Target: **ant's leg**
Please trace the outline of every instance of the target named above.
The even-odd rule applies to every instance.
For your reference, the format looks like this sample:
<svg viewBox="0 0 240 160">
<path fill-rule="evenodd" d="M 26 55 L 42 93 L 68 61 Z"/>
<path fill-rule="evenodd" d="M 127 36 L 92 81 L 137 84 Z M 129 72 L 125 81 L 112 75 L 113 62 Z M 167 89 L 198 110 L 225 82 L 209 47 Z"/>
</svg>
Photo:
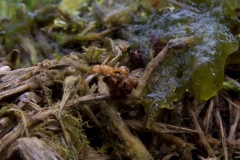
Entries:
<svg viewBox="0 0 240 160">
<path fill-rule="evenodd" d="M 117 62 L 120 57 L 121 55 L 122 57 L 122 52 L 120 48 L 116 45 L 115 46 L 115 50 L 114 51 L 117 56 L 111 60 L 109 64 L 111 65 L 112 64 Z"/>
<path fill-rule="evenodd" d="M 119 64 L 119 62 L 117 62 L 114 68 L 114 69 L 118 68 Z"/>
<path fill-rule="evenodd" d="M 111 66 L 117 62 L 120 56 L 122 56 L 122 51 L 118 45 L 116 45 L 114 41 L 110 38 L 106 38 L 106 42 L 109 47 L 110 45 L 111 50 L 114 54 L 115 58 L 112 59 L 109 63 L 110 67 Z"/>
<path fill-rule="evenodd" d="M 109 55 L 102 63 L 101 65 L 106 65 L 106 64 L 108 61 L 110 57 Z"/>
</svg>

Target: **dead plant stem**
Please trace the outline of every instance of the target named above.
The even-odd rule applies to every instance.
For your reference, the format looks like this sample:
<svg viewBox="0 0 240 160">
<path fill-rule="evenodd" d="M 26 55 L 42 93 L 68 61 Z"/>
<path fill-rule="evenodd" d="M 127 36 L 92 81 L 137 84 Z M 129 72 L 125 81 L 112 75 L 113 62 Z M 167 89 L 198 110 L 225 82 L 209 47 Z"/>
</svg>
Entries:
<svg viewBox="0 0 240 160">
<path fill-rule="evenodd" d="M 190 118 L 192 121 L 195 127 L 198 131 L 198 134 L 203 144 L 203 145 L 208 153 L 209 155 L 210 156 L 214 158 L 216 157 L 214 152 L 207 140 L 202 130 L 202 128 L 201 128 L 196 116 L 195 115 L 194 110 L 193 112 L 192 107 L 193 106 L 189 105 L 186 107 L 189 113 L 190 117 Z"/>
<path fill-rule="evenodd" d="M 228 152 L 226 143 L 226 139 L 224 130 L 222 122 L 222 119 L 219 111 L 217 107 L 216 107 L 215 111 L 216 109 L 216 118 L 217 122 L 220 127 L 220 133 L 221 137 L 222 141 L 221 139 L 222 143 L 223 151 L 224 160 L 228 160 Z"/>
</svg>

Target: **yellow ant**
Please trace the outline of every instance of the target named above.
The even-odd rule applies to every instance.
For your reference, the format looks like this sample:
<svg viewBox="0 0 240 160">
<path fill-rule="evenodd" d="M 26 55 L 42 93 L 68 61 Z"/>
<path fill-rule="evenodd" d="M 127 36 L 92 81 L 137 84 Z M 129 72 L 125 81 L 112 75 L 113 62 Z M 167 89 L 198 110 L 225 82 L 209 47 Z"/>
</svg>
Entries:
<svg viewBox="0 0 240 160">
<path fill-rule="evenodd" d="M 126 76 L 128 76 L 129 72 L 129 70 L 126 66 L 122 66 L 118 68 L 119 62 L 114 66 L 116 67 L 111 67 L 110 65 L 115 59 L 115 58 L 112 60 L 107 64 L 106 64 L 109 58 L 108 56 L 107 59 L 100 65 L 94 65 L 90 70 L 90 74 L 100 74 L 98 73 L 108 74 L 112 75 L 118 73 L 121 75 Z M 116 58 L 118 58 L 117 56 Z"/>
<path fill-rule="evenodd" d="M 120 57 L 118 56 L 113 59 L 107 64 L 106 64 L 108 60 L 111 57 L 109 56 L 108 56 L 101 65 L 96 65 L 92 66 L 90 70 L 84 75 L 83 74 L 82 79 L 80 83 L 81 85 L 83 81 L 86 81 L 87 83 L 93 78 L 99 74 L 101 73 L 107 75 L 111 75 L 118 74 L 122 76 L 127 77 L 129 73 L 129 69 L 125 66 L 122 66 L 118 68 L 119 62 L 116 63 L 115 67 L 111 67 L 110 64 L 117 60 Z"/>
</svg>

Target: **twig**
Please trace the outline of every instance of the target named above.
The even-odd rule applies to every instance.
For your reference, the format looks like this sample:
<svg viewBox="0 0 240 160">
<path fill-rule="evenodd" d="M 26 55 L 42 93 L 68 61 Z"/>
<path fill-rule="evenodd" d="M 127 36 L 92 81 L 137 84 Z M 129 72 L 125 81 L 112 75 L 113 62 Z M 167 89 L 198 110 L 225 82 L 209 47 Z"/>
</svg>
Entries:
<svg viewBox="0 0 240 160">
<path fill-rule="evenodd" d="M 230 82 L 236 86 L 240 88 L 240 83 L 237 81 L 225 75 L 225 79 Z"/>
<path fill-rule="evenodd" d="M 127 126 L 117 112 L 115 108 L 111 105 L 102 104 L 102 108 L 103 112 L 108 118 L 108 122 L 111 127 L 108 128 L 112 128 L 111 131 L 118 136 L 123 143 L 125 151 L 126 151 L 130 159 L 134 160 L 138 160 L 142 159 L 147 160 L 153 160 L 152 156 L 151 155 L 146 149 L 145 147 L 140 140 L 136 137 L 132 135 Z"/>
<path fill-rule="evenodd" d="M 12 131 L 7 134 L 1 139 L 0 140 L 0 154 L 6 146 L 10 143 L 12 142 L 20 136 L 24 131 L 25 126 L 21 121 Z M 28 117 L 26 120 L 27 121 L 28 127 L 30 127 L 35 123 L 39 121 L 43 121 L 44 120 L 54 113 L 56 110 L 57 109 L 53 107 L 45 111 L 39 112 L 31 118 Z"/>
<path fill-rule="evenodd" d="M 232 125 L 231 124 L 231 128 L 227 139 L 229 140 L 227 141 L 232 141 L 234 139 L 236 132 L 237 126 L 239 122 L 240 109 L 239 108 L 235 108 L 234 111 L 236 111 L 234 115 L 234 121 Z M 237 99 L 236 101 L 238 104 L 234 103 L 238 106 L 240 105 L 237 105 L 240 103 Z"/>
<path fill-rule="evenodd" d="M 13 96 L 20 93 L 25 92 L 31 89 L 33 90 L 36 89 L 37 89 L 41 86 L 38 83 L 39 80 L 44 81 L 44 85 L 46 86 L 50 86 L 53 85 L 53 82 L 51 78 L 49 77 L 41 77 L 35 76 L 24 82 L 24 84 L 19 86 L 15 88 L 10 89 L 5 91 L 0 92 L 0 102 L 8 98 L 9 97 Z"/>
<path fill-rule="evenodd" d="M 163 157 L 162 160 L 168 160 L 172 158 L 173 156 L 177 155 L 177 152 L 175 151 L 172 152 Z"/>
<path fill-rule="evenodd" d="M 0 139 L 0 154 L 6 146 L 10 143 L 14 141 L 16 139 L 24 132 L 24 128 L 25 126 L 24 124 L 20 122 L 15 128 L 14 126 L 14 129 L 3 137 L 4 138 Z"/>
<path fill-rule="evenodd" d="M 212 122 L 211 120 L 210 122 L 212 115 L 214 103 L 214 100 L 212 99 L 211 98 L 210 103 L 208 107 L 206 115 L 203 121 L 203 129 L 207 134 L 208 132 L 209 124 L 213 123 Z"/>
<path fill-rule="evenodd" d="M 216 118 L 217 122 L 220 127 L 220 132 L 223 150 L 224 160 L 228 160 L 228 152 L 226 143 L 226 139 L 223 127 L 222 120 L 220 113 L 217 107 L 216 107 L 215 111 L 216 109 Z"/>
<path fill-rule="evenodd" d="M 101 126 L 101 124 L 96 117 L 93 112 L 88 105 L 84 104 L 81 106 L 84 111 L 90 120 L 93 122 L 99 127 Z"/>
<path fill-rule="evenodd" d="M 24 126 L 23 132 L 24 131 L 26 135 L 26 137 L 30 137 L 30 136 L 27 126 L 28 126 L 27 121 L 27 120 L 26 116 L 25 116 L 23 111 L 15 109 L 9 109 L 10 113 L 12 111 L 17 113 L 20 114 L 22 119 L 21 119 Z"/>
<path fill-rule="evenodd" d="M 158 122 L 150 128 L 147 128 L 145 124 L 141 121 L 131 120 L 125 120 L 126 125 L 128 125 L 128 127 L 138 130 L 147 132 L 164 133 L 198 133 L 198 131 L 196 130 L 194 130 L 186 128 L 175 126 L 171 125 Z"/>
<path fill-rule="evenodd" d="M 144 132 L 149 132 L 158 133 L 164 141 L 167 141 L 167 143 L 170 143 L 175 145 L 180 148 L 184 148 L 188 147 L 193 148 L 193 145 L 189 143 L 186 142 L 180 138 L 176 136 L 171 134 L 166 134 L 169 133 L 197 133 L 197 130 L 193 130 L 185 128 L 183 128 L 166 124 L 160 123 L 156 123 L 156 125 L 152 126 L 150 129 L 146 127 L 143 122 L 139 121 L 129 120 L 125 120 L 126 125 L 130 128 Z M 180 131 L 175 131 L 170 129 L 175 129 Z M 170 130 L 167 129 L 169 128 Z"/>
<path fill-rule="evenodd" d="M 195 127 L 198 131 L 198 134 L 203 144 L 203 145 L 208 153 L 211 157 L 216 157 L 214 152 L 207 140 L 198 122 L 197 118 L 194 113 L 191 107 L 193 106 L 189 105 L 187 106 L 186 107 L 189 113 L 191 119 Z"/>
<path fill-rule="evenodd" d="M 68 99 L 74 90 L 76 82 L 77 82 L 78 78 L 78 76 L 73 75 L 65 78 L 64 83 L 64 92 L 61 103 L 60 104 L 59 109 L 57 115 L 58 120 L 62 130 L 63 134 L 68 145 L 68 146 L 72 148 L 74 152 L 73 157 L 73 159 L 77 160 L 77 153 L 74 146 L 70 136 L 68 132 L 67 131 L 62 119 L 62 110 L 64 107 Z"/>
<path fill-rule="evenodd" d="M 206 100 L 205 102 L 204 102 L 197 106 L 197 107 L 194 111 L 196 116 L 198 117 L 200 113 L 201 113 L 205 106 L 207 102 Z"/>
<path fill-rule="evenodd" d="M 139 83 L 137 87 L 132 93 L 133 98 L 137 99 L 140 98 L 141 95 L 144 89 L 147 84 L 147 82 L 151 75 L 154 69 L 161 63 L 165 60 L 167 56 L 167 52 L 172 48 L 182 48 L 192 43 L 192 39 L 186 37 L 184 38 L 174 39 L 170 40 L 167 44 L 158 55 L 154 58 L 152 60 L 147 66 L 143 73 L 141 78 L 139 79 Z"/>
<path fill-rule="evenodd" d="M 106 35 L 117 29 L 117 27 L 113 27 L 109 28 L 105 29 L 107 30 L 102 31 L 99 33 L 89 33 L 85 35 L 78 34 L 73 36 L 74 35 L 64 35 L 60 41 L 59 42 L 60 45 L 64 47 L 65 46 L 69 45 L 70 43 L 74 43 L 79 42 L 88 41 L 100 39 L 105 35 Z"/>
<path fill-rule="evenodd" d="M 230 100 L 229 98 L 224 96 L 225 99 L 231 104 L 235 107 L 239 109 L 240 109 L 240 106 L 235 104 L 235 103 Z"/>
<path fill-rule="evenodd" d="M 2 132 L 2 131 L 8 127 L 12 124 L 15 124 L 13 122 L 13 118 L 8 116 L 9 117 L 1 117 L 0 120 L 0 136 Z"/>
<path fill-rule="evenodd" d="M 35 70 L 39 68 L 38 66 L 34 66 L 32 67 L 31 67 L 20 69 L 13 70 L 5 73 L 4 74 L 0 73 L 0 77 L 5 76 L 9 74 L 14 75 L 15 74 L 19 74 L 20 76 L 20 73 L 25 73 Z M 3 79 L 4 81 L 4 78 Z"/>
<path fill-rule="evenodd" d="M 107 99 L 111 97 L 110 95 L 93 94 L 84 96 L 74 99 L 68 100 L 65 105 L 67 107 L 75 105 L 80 103 L 84 103 L 92 101 L 95 101 Z"/>
</svg>

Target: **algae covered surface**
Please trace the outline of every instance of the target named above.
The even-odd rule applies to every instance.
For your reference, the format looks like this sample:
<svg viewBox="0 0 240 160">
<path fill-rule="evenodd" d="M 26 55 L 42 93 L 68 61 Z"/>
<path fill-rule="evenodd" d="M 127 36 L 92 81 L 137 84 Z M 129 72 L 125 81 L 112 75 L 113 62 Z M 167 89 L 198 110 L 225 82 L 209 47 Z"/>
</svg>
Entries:
<svg viewBox="0 0 240 160">
<path fill-rule="evenodd" d="M 13 71 L 3 70 L 0 74 L 0 100 L 2 109 L 0 113 L 1 118 L 5 118 L 14 113 L 10 118 L 12 120 L 14 116 L 22 120 L 17 126 L 19 130 L 23 129 L 26 135 L 38 135 L 42 140 L 54 141 L 50 144 L 56 148 L 50 153 L 57 157 L 77 159 L 95 157 L 105 159 L 125 158 L 136 159 L 160 159 L 168 156 L 179 157 L 184 157 L 180 150 L 186 150 L 191 158 L 191 154 L 196 153 L 200 156 L 205 157 L 209 156 L 214 157 L 222 155 L 215 149 L 219 142 L 214 143 L 205 137 L 201 129 L 208 133 L 209 115 L 204 119 L 203 126 L 200 127 L 192 113 L 192 109 L 186 107 L 206 104 L 212 106 L 220 101 L 213 97 L 225 97 L 228 102 L 226 95 L 222 96 L 224 80 L 226 80 L 226 61 L 230 64 L 238 59 L 231 59 L 231 54 L 238 55 L 240 26 L 240 2 L 236 0 L 223 0 L 205 1 L 193 0 L 189 1 L 181 0 L 139 0 L 135 1 L 117 0 L 95 0 L 89 1 L 83 0 L 77 1 L 63 0 L 57 4 L 50 4 L 33 11 L 23 3 L 19 3 L 11 5 L 11 17 L 4 17 L 0 19 L 0 67 L 9 66 Z M 20 98 L 26 92 L 31 92 L 30 98 L 41 96 L 43 100 L 29 102 Z M 5 135 L 0 135 L 5 143 L 0 144 L 0 158 L 8 145 Z M 193 142 L 190 135 L 177 137 L 173 133 L 187 133 L 196 134 L 199 139 Z M 223 110 L 216 110 L 215 124 L 222 126 L 218 114 Z M 163 143 L 174 145 L 176 150 L 170 147 L 165 147 L 165 153 L 162 144 L 157 143 L 158 139 Z M 214 129 L 209 132 L 214 140 L 216 133 Z M 182 121 L 187 113 L 192 119 L 188 118 L 187 122 Z M 37 123 L 42 120 L 41 115 L 47 119 L 46 123 Z M 208 109 L 202 113 L 210 114 L 212 110 Z M 15 134 L 9 131 L 15 127 L 11 126 L 6 133 Z M 166 123 L 167 132 L 160 122 Z M 181 128 L 168 127 L 169 123 Z M 154 147 L 159 147 L 162 152 L 157 152 Z M 189 123 L 193 123 L 196 130 L 192 129 Z M 41 145 L 45 145 L 44 143 L 34 140 Z M 55 135 L 55 130 L 62 134 Z M 29 110 L 29 104 L 34 108 Z M 23 139 L 23 144 L 29 140 Z M 92 135 L 94 131 L 99 135 Z M 151 132 L 151 136 L 144 132 Z M 33 110 L 39 113 L 34 115 Z M 13 155 L 6 156 L 11 159 Z M 50 131 L 45 131 L 44 126 Z M 151 142 L 149 142 L 145 136 L 149 138 Z M 111 142 L 116 138 L 117 142 Z M 224 144 L 222 149 L 226 151 Z M 227 158 L 227 152 L 223 154 Z M 13 135 L 11 141 L 15 140 Z M 182 139 L 187 139 L 185 143 Z M 200 151 L 195 151 L 197 147 Z M 7 109 L 11 108 L 8 113 Z"/>
<path fill-rule="evenodd" d="M 215 95 L 222 86 L 224 73 L 224 67 L 226 59 L 229 55 L 238 49 L 238 42 L 234 36 L 231 33 L 230 29 L 225 24 L 221 22 L 223 19 L 223 6 L 220 6 L 218 3 L 209 5 L 202 3 L 200 4 L 189 5 L 189 9 L 178 9 L 171 12 L 164 12 L 163 14 L 153 13 L 146 24 L 135 27 L 133 32 L 140 32 L 135 36 L 139 36 L 140 41 L 145 40 L 146 46 L 147 46 L 145 52 L 153 55 L 161 41 L 165 42 L 172 38 L 181 37 L 192 37 L 197 40 L 196 44 L 192 45 L 187 49 L 177 51 L 173 51 L 172 55 L 167 58 L 166 61 L 157 68 L 150 84 L 145 92 L 145 98 L 159 99 L 161 105 L 173 108 L 169 103 L 182 98 L 183 93 L 187 91 L 193 94 L 196 99 L 200 102 L 206 100 Z"/>
</svg>

